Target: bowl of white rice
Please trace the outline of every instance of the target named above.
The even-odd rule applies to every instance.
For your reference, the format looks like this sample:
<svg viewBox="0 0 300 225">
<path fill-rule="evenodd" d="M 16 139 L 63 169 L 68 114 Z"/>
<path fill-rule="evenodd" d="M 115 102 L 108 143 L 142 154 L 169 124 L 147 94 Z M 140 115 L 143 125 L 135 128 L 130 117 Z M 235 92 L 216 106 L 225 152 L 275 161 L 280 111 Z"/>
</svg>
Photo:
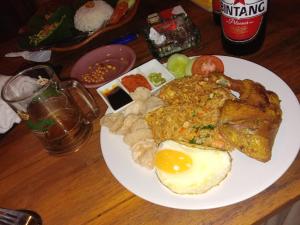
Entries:
<svg viewBox="0 0 300 225">
<path fill-rule="evenodd" d="M 104 27 L 105 25 L 109 20 L 114 10 L 109 4 L 104 1 L 100 0 L 95 0 L 93 1 L 89 1 L 87 2 L 76 11 L 74 18 L 74 25 L 77 30 L 84 32 L 93 32 L 99 29 Z"/>
</svg>

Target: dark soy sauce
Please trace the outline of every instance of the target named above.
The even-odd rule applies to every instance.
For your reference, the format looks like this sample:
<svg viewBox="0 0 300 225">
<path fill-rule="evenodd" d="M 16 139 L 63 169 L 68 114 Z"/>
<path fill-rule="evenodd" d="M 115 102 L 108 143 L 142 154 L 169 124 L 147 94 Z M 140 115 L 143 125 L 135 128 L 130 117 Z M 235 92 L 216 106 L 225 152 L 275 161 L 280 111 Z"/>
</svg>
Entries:
<svg viewBox="0 0 300 225">
<path fill-rule="evenodd" d="M 114 110 L 116 110 L 124 106 L 132 101 L 132 99 L 129 94 L 126 93 L 123 89 L 118 86 L 117 86 L 107 93 L 105 93 L 106 96 L 111 106 Z"/>
</svg>

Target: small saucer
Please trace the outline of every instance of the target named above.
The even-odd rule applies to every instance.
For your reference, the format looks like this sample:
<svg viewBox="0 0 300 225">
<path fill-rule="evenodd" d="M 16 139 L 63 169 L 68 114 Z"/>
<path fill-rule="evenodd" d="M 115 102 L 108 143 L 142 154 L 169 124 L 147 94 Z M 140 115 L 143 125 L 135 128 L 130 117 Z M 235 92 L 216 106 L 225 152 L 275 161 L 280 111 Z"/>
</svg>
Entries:
<svg viewBox="0 0 300 225">
<path fill-rule="evenodd" d="M 70 74 L 71 78 L 78 80 L 81 83 L 87 88 L 96 88 L 115 79 L 116 78 L 129 71 L 135 65 L 136 55 L 132 49 L 125 45 L 113 44 L 115 45 L 107 45 L 93 50 L 89 52 L 80 58 L 74 65 L 72 69 Z M 82 78 L 92 76 L 93 71 L 97 66 L 99 69 L 99 65 L 104 67 L 108 67 L 108 69 L 104 68 L 103 71 L 103 79 L 95 82 L 87 82 Z"/>
</svg>

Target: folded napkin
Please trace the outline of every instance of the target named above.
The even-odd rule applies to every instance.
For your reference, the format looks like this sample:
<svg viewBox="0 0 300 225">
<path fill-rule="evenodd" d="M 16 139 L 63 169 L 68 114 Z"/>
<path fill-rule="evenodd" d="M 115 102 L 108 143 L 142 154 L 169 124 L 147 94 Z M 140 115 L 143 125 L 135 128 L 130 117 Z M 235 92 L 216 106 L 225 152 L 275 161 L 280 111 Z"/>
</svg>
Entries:
<svg viewBox="0 0 300 225">
<path fill-rule="evenodd" d="M 0 94 L 0 133 L 4 133 L 8 131 L 13 125 L 15 123 L 20 123 L 21 119 L 19 117 L 11 107 L 4 101 L 3 100 Z M 9 76 L 0 75 L 0 93 L 2 89 L 2 88 L 5 83 L 9 78 Z"/>
<path fill-rule="evenodd" d="M 51 56 L 51 50 L 39 50 L 41 51 L 37 51 L 29 52 L 31 51 L 13 52 L 5 54 L 5 57 L 18 57 L 20 56 L 27 60 L 37 62 L 46 62 L 50 60 Z"/>
</svg>

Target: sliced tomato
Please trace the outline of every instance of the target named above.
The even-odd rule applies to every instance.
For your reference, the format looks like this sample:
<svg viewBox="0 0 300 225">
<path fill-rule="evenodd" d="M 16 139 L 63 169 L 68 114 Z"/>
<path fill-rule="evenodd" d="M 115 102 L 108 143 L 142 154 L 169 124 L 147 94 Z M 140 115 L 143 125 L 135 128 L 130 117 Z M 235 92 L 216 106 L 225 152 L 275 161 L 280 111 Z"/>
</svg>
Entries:
<svg viewBox="0 0 300 225">
<path fill-rule="evenodd" d="M 215 56 L 209 55 L 202 55 L 204 56 L 199 56 L 194 62 L 192 66 L 192 75 L 200 75 L 205 76 L 213 72 L 224 73 L 224 65 L 222 61 L 222 60 Z"/>
</svg>

